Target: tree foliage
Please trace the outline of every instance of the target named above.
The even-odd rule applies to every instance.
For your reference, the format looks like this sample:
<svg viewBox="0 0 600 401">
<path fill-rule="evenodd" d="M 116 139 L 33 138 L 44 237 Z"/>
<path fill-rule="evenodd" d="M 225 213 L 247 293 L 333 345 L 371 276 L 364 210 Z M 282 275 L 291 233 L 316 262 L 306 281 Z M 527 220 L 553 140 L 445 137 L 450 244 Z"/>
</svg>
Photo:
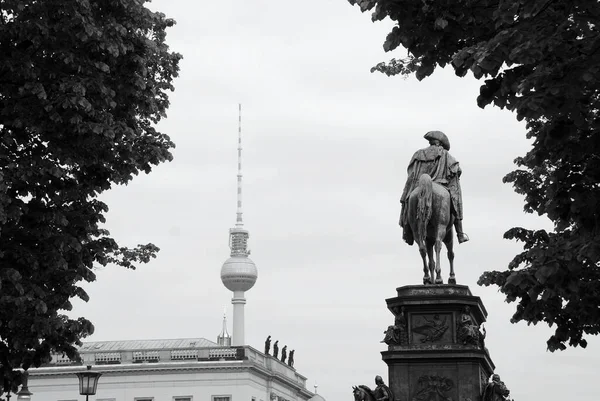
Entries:
<svg viewBox="0 0 600 401">
<path fill-rule="evenodd" d="M 140 171 L 148 173 L 153 166 L 172 158 L 170 151 L 174 146 L 169 137 L 152 127 L 165 115 L 173 78 L 177 76 L 180 55 L 169 51 L 165 41 L 166 29 L 175 22 L 145 7 L 146 0 L 1 0 L 0 5 L 0 378 L 0 392 L 17 387 L 21 380 L 19 371 L 48 361 L 52 352 L 63 353 L 74 359 L 78 358 L 76 347 L 82 338 L 93 332 L 93 324 L 84 318 L 71 319 L 63 313 L 71 309 L 70 299 L 77 296 L 87 302 L 88 296 L 80 286 L 81 281 L 95 281 L 94 267 L 111 263 L 130 268 L 155 256 L 159 248 L 149 244 L 130 249 L 119 246 L 102 226 L 107 207 L 97 196 L 115 184 L 126 184 Z"/>
<path fill-rule="evenodd" d="M 533 139 L 532 147 L 526 155 L 515 160 L 518 169 L 506 175 L 503 182 L 512 183 L 516 192 L 525 195 L 525 211 L 547 216 L 554 224 L 553 232 L 515 228 L 506 231 L 505 238 L 522 241 L 525 249 L 514 258 L 505 271 L 485 272 L 480 278 L 479 285 L 497 285 L 509 301 L 519 301 L 512 321 L 546 322 L 556 330 L 547 342 L 549 350 L 566 349 L 566 344 L 586 347 L 585 334 L 598 334 L 600 327 L 600 138 L 600 2 L 592 0 L 348 0 L 363 11 L 372 10 L 372 21 L 389 18 L 397 23 L 384 41 L 384 49 L 389 52 L 401 46 L 408 50 L 406 58 L 378 64 L 371 70 L 393 75 L 414 75 L 420 80 L 432 74 L 436 67 L 451 66 L 460 78 L 471 72 L 475 78 L 484 80 L 476 103 L 482 108 L 490 104 L 515 112 L 517 119 L 527 122 L 527 137 Z"/>
</svg>

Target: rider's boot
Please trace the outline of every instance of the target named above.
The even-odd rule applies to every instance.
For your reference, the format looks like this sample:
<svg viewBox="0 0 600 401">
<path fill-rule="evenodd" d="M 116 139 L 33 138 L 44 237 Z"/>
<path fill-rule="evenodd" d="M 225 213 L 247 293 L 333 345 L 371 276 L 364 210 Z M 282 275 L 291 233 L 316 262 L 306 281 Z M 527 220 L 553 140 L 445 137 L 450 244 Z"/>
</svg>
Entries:
<svg viewBox="0 0 600 401">
<path fill-rule="evenodd" d="M 406 217 L 405 215 L 406 211 L 406 207 L 405 202 L 402 202 L 401 212 L 399 221 L 399 225 L 403 228 L 403 239 L 407 244 L 412 245 L 413 245 L 414 241 L 414 239 L 412 231 L 410 227 L 406 221 Z"/>
<path fill-rule="evenodd" d="M 462 224 L 462 220 L 456 219 L 455 220 L 455 227 L 457 234 L 459 244 L 462 243 L 469 241 L 469 237 L 463 232 Z"/>
</svg>

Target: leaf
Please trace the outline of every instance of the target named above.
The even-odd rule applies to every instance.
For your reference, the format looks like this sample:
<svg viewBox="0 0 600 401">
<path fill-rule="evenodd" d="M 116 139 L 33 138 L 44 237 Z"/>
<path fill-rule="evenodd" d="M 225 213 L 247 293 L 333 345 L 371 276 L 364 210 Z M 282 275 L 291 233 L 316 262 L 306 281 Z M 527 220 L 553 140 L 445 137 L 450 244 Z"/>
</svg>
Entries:
<svg viewBox="0 0 600 401">
<path fill-rule="evenodd" d="M 558 272 L 559 268 L 557 263 L 553 263 L 553 264 L 541 266 L 536 272 L 535 275 L 536 279 L 542 284 L 546 283 L 546 282 Z"/>
<path fill-rule="evenodd" d="M 440 29 L 438 30 L 443 30 L 448 26 L 448 22 L 446 19 L 439 17 L 438 17 L 435 22 L 435 28 Z"/>
</svg>

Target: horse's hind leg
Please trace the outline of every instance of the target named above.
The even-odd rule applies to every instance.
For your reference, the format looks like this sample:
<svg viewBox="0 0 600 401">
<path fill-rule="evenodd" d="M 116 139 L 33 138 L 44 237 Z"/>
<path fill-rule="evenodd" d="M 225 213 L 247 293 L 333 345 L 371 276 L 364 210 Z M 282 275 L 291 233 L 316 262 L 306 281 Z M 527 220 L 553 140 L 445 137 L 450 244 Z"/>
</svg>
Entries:
<svg viewBox="0 0 600 401">
<path fill-rule="evenodd" d="M 435 282 L 437 284 L 443 284 L 443 280 L 441 276 L 440 256 L 442 244 L 442 241 L 438 240 L 435 244 L 435 252 L 436 256 L 435 271 L 436 275 Z"/>
<path fill-rule="evenodd" d="M 435 283 L 434 282 L 435 272 L 435 267 L 434 256 L 433 252 L 434 242 L 432 242 L 429 238 L 427 239 L 426 240 L 426 245 L 428 260 L 428 268 L 431 279 L 431 284 Z"/>
<path fill-rule="evenodd" d="M 447 254 L 449 262 L 450 268 L 450 275 L 448 280 L 448 284 L 456 284 L 456 282 L 453 263 L 454 259 L 453 244 L 453 231 L 449 230 L 444 239 L 445 244 L 447 249 Z"/>
<path fill-rule="evenodd" d="M 419 249 L 420 254 L 422 258 L 423 264 L 424 277 L 423 278 L 423 284 L 431 284 L 432 282 L 432 276 L 430 276 L 426 258 L 427 254 L 427 249 L 423 241 L 417 241 L 417 242 Z"/>
<path fill-rule="evenodd" d="M 441 276 L 441 269 L 440 256 L 442 244 L 442 238 L 444 238 L 445 232 L 445 227 L 439 227 L 434 244 L 435 248 L 435 254 L 436 258 L 435 269 L 436 274 L 435 283 L 438 284 L 443 284 L 443 280 Z"/>
</svg>

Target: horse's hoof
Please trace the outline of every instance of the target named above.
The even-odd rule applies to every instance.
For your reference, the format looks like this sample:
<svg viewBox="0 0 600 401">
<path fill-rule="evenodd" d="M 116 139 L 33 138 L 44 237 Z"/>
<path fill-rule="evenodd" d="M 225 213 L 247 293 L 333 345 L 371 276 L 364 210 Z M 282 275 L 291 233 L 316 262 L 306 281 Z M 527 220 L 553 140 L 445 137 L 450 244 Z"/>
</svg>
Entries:
<svg viewBox="0 0 600 401">
<path fill-rule="evenodd" d="M 440 278 L 439 278 L 435 280 L 435 284 L 443 284 L 443 280 Z"/>
<path fill-rule="evenodd" d="M 449 284 L 456 284 L 456 279 L 454 277 L 450 277 L 452 278 L 449 278 L 448 283 Z"/>
<path fill-rule="evenodd" d="M 431 284 L 431 279 L 428 277 L 424 277 L 423 279 L 423 283 L 424 285 Z"/>
</svg>

